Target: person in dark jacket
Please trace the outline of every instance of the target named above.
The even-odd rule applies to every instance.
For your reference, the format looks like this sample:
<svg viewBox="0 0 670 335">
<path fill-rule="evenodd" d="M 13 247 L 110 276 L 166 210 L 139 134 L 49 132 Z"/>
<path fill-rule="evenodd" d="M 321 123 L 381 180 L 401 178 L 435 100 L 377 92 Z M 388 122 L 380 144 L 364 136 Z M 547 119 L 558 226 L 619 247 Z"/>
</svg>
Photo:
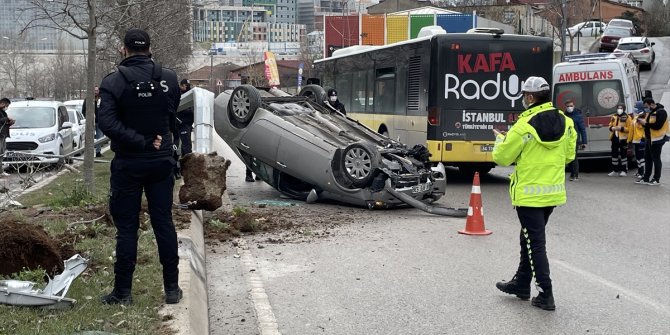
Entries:
<svg viewBox="0 0 670 335">
<path fill-rule="evenodd" d="M 100 87 L 96 86 L 94 88 L 95 101 L 94 106 L 95 106 L 94 113 L 95 132 L 94 136 L 95 140 L 102 138 L 103 134 L 99 127 L 98 122 L 98 111 L 100 103 L 99 88 Z M 101 149 L 101 145 L 95 145 L 95 157 L 102 157 Z M 86 106 L 87 104 L 85 99 L 82 108 L 82 113 L 86 118 Z"/>
<path fill-rule="evenodd" d="M 577 150 L 584 150 L 588 142 L 587 141 L 587 135 L 583 117 L 582 112 L 580 109 L 575 108 L 575 103 L 571 100 L 567 100 L 565 103 L 565 115 L 572 119 L 578 136 L 577 141 Z M 569 181 L 579 181 L 579 165 L 578 160 L 576 157 L 573 161 L 568 164 L 570 172 Z"/>
<path fill-rule="evenodd" d="M 7 98 L 2 98 L 0 101 L 0 172 L 0 177 L 4 177 L 9 175 L 2 168 L 2 163 L 4 155 L 6 151 L 6 139 L 11 136 L 9 130 L 10 126 L 14 124 L 15 120 L 11 118 L 7 115 L 6 110 L 12 102 Z"/>
<path fill-rule="evenodd" d="M 328 104 L 334 109 L 345 115 L 346 115 L 346 112 L 345 107 L 338 99 L 337 91 L 334 89 L 329 89 L 327 92 L 328 100 Z"/>
<path fill-rule="evenodd" d="M 648 97 L 643 100 L 644 105 L 649 111 L 642 117 L 638 117 L 637 122 L 644 126 L 645 136 L 645 172 L 643 178 L 635 183 L 656 186 L 660 184 L 660 180 L 662 169 L 662 163 L 661 156 L 662 148 L 666 141 L 667 134 L 669 129 L 667 112 L 662 104 L 655 103 L 654 98 Z M 652 167 L 653 169 L 653 179 L 649 179 L 652 177 Z"/>
<path fill-rule="evenodd" d="M 192 148 L 191 133 L 193 129 L 194 117 L 194 112 L 192 107 L 181 111 L 177 113 L 179 134 L 179 140 L 181 140 L 181 155 L 182 157 L 192 152 Z M 183 94 L 191 90 L 191 84 L 187 79 L 183 79 L 180 83 L 180 93 Z"/>
<path fill-rule="evenodd" d="M 173 133 L 176 126 L 176 110 L 180 100 L 179 88 L 176 73 L 172 70 L 163 68 L 150 58 L 150 37 L 144 30 L 132 29 L 126 33 L 122 50 L 124 58 L 117 71 L 105 77 L 100 86 L 99 127 L 111 141 L 111 150 L 115 152 L 111 165 L 109 209 L 117 230 L 114 290 L 101 298 L 104 304 L 132 304 L 131 290 L 137 257 L 137 244 L 141 205 L 143 191 L 146 195 L 150 220 L 156 239 L 160 261 L 163 268 L 163 284 L 165 291 L 165 302 L 169 304 L 179 303 L 183 293 L 178 284 L 178 247 L 176 231 L 172 219 L 173 192 L 175 180 L 173 174 L 176 162 L 173 157 Z"/>
</svg>

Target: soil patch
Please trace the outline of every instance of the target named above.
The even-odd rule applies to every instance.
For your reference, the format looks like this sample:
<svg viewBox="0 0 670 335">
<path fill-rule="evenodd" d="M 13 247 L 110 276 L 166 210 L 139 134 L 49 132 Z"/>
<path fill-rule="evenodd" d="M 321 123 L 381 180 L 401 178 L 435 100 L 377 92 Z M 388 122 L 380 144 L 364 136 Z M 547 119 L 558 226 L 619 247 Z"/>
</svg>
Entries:
<svg viewBox="0 0 670 335">
<path fill-rule="evenodd" d="M 27 223 L 21 219 L 11 214 L 3 214 L 0 218 L 0 275 L 7 276 L 20 272 L 25 268 L 30 269 L 42 268 L 51 276 L 58 274 L 63 270 L 63 262 L 60 247 L 47 233 L 41 226 Z"/>
<path fill-rule="evenodd" d="M 318 238 L 333 236 L 335 228 L 343 224 L 353 223 L 362 211 L 356 208 L 330 207 L 326 209 L 319 205 L 278 207 L 269 207 L 263 205 L 247 208 L 241 208 L 237 207 L 231 210 L 215 210 L 205 224 L 205 235 L 206 243 L 212 245 L 231 240 L 237 237 L 253 235 L 262 242 L 269 243 L 288 243 L 303 242 Z"/>
</svg>

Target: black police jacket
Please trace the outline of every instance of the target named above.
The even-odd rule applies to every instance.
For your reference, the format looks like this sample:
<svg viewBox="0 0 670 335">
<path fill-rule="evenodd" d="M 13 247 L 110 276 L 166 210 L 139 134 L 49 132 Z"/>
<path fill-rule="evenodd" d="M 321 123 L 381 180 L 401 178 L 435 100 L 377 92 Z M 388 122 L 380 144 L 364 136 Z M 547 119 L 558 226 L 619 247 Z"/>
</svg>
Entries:
<svg viewBox="0 0 670 335">
<path fill-rule="evenodd" d="M 132 56 L 123 60 L 119 65 L 119 70 L 108 75 L 104 78 L 99 88 L 101 101 L 98 111 L 99 120 L 98 124 L 100 129 L 111 141 L 111 149 L 119 156 L 148 157 L 168 155 L 172 155 L 172 135 L 176 127 L 175 122 L 176 110 L 180 100 L 180 95 L 176 73 L 172 70 L 162 68 L 147 56 Z M 156 135 L 160 135 L 162 139 L 160 148 L 156 150 L 152 145 Z"/>
</svg>

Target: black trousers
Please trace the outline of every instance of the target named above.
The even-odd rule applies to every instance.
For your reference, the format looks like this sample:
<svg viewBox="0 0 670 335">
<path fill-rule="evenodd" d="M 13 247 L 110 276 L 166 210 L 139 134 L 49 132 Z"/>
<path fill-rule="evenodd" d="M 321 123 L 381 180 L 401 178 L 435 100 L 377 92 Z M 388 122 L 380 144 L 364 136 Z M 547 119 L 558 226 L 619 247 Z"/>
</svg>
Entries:
<svg viewBox="0 0 670 335">
<path fill-rule="evenodd" d="M 178 280 L 178 245 L 176 232 L 172 219 L 173 190 L 174 184 L 173 170 L 176 162 L 173 158 L 168 156 L 156 158 L 113 158 L 111 167 L 109 209 L 117 229 L 116 244 L 116 261 L 114 266 L 115 276 L 115 289 L 130 293 L 132 286 L 132 277 L 136 266 L 138 235 L 142 195 L 143 191 L 146 196 L 150 218 L 158 248 L 159 258 L 163 268 L 163 278 L 165 286 L 177 284 Z"/>
<path fill-rule="evenodd" d="M 575 158 L 572 162 L 568 163 L 568 165 L 570 173 L 570 177 L 578 177 L 579 175 L 579 163 L 576 155 Z M 577 153 L 579 146 L 579 144 L 578 143 L 576 150 Z"/>
<path fill-rule="evenodd" d="M 192 124 L 183 123 L 179 125 L 179 135 L 181 142 L 181 155 L 182 157 L 192 152 L 192 145 L 191 134 L 193 129 Z"/>
<path fill-rule="evenodd" d="M 642 176 L 644 175 L 645 161 L 645 144 L 643 143 L 635 143 L 634 145 L 636 161 L 637 165 L 638 174 Z"/>
<path fill-rule="evenodd" d="M 619 172 L 627 172 L 627 140 L 619 140 L 618 138 L 614 138 L 610 141 L 612 142 L 611 147 L 612 167 L 612 171 Z"/>
<path fill-rule="evenodd" d="M 541 288 L 546 291 L 551 291 L 552 287 L 550 276 L 550 270 L 546 250 L 545 227 L 554 208 L 555 207 L 516 207 L 517 213 L 522 227 L 520 233 L 520 260 L 517 272 L 517 277 L 522 281 L 526 281 L 530 284 L 532 277 L 535 277 L 536 283 Z"/>
<path fill-rule="evenodd" d="M 648 181 L 655 180 L 660 182 L 662 167 L 661 154 L 663 145 L 665 144 L 665 140 L 660 140 L 654 142 L 648 141 L 646 142 L 645 153 L 645 171 L 644 175 L 643 180 Z M 651 175 L 652 171 L 652 166 L 654 174 L 652 179 L 650 180 Z"/>
</svg>

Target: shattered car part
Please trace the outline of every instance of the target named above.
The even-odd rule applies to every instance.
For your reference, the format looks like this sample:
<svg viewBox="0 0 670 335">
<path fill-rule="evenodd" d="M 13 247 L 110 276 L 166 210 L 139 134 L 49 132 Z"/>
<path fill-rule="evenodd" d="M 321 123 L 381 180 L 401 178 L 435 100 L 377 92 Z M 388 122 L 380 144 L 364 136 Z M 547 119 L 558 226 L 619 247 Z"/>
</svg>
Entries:
<svg viewBox="0 0 670 335">
<path fill-rule="evenodd" d="M 44 289 L 33 289 L 34 283 L 29 281 L 9 280 L 0 280 L 0 304 L 20 306 L 47 307 L 56 308 L 72 306 L 77 300 L 64 297 L 73 281 L 87 268 L 88 261 L 78 254 L 63 262 L 65 265 L 63 272 L 50 280 Z"/>
<path fill-rule="evenodd" d="M 242 85 L 233 90 L 224 91 L 214 101 L 214 120 L 215 130 L 249 168 L 264 181 L 285 195 L 310 203 L 325 199 L 372 208 L 389 208 L 394 206 L 410 204 L 407 200 L 412 199 L 427 206 L 441 198 L 446 190 L 446 175 L 441 163 L 434 167 L 429 166 L 427 149 L 421 145 L 411 148 L 380 134 L 328 107 L 326 92 L 322 87 L 315 85 L 306 85 L 298 96 L 292 96 L 275 88 L 265 91 L 249 85 Z"/>
</svg>

